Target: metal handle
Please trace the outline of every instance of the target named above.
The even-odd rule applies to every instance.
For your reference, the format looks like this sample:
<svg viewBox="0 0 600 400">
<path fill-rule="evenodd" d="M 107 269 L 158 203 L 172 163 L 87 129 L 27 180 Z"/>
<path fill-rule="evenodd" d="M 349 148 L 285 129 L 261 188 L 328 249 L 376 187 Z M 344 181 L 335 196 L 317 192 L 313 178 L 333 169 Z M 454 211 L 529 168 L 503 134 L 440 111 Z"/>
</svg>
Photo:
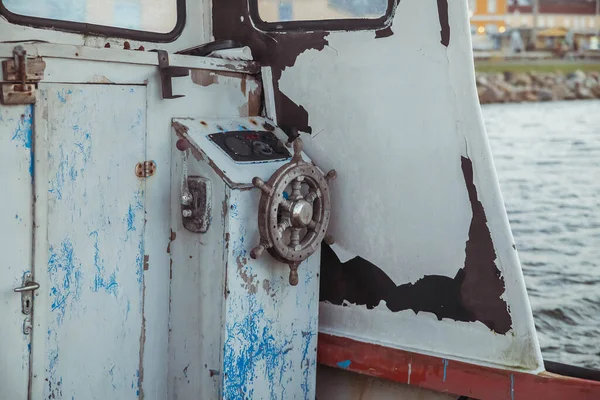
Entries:
<svg viewBox="0 0 600 400">
<path fill-rule="evenodd" d="M 40 288 L 40 286 L 38 283 L 31 281 L 27 282 L 23 285 L 23 286 L 15 288 L 14 291 L 15 292 L 23 292 L 32 291 L 36 290 Z"/>
</svg>

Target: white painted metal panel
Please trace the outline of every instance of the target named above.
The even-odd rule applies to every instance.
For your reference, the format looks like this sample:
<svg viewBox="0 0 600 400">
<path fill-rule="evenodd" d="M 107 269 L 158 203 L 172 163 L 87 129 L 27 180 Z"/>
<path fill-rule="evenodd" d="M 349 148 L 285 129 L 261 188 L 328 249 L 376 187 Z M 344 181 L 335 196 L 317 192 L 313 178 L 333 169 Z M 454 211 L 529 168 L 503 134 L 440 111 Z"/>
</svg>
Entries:
<svg viewBox="0 0 600 400">
<path fill-rule="evenodd" d="M 228 226 L 229 238 L 227 260 L 225 327 L 223 364 L 223 399 L 269 399 L 290 400 L 294 399 L 313 400 L 315 396 L 317 345 L 320 249 L 298 266 L 299 282 L 296 287 L 289 284 L 289 265 L 277 261 L 265 253 L 256 261 L 249 257 L 250 252 L 259 242 L 257 214 L 260 192 L 256 190 L 230 190 L 228 204 Z"/>
<path fill-rule="evenodd" d="M 17 287 L 22 286 L 24 273 L 31 271 L 32 251 L 32 176 L 33 170 L 32 151 L 32 135 L 33 107 L 29 105 L 21 106 L 0 106 L 0 180 L 4 188 L 1 200 L 0 225 L 2 229 L 2 237 L 0 241 L 0 294 L 0 397 L 8 399 L 27 399 L 29 371 L 30 336 L 23 333 L 23 325 L 26 317 L 21 310 L 21 295 L 12 290 Z"/>
<path fill-rule="evenodd" d="M 144 306 L 145 226 L 145 181 L 134 174 L 136 163 L 146 158 L 146 87 L 140 86 L 42 84 L 37 110 L 44 117 L 36 127 L 36 217 L 35 270 L 42 286 L 36 304 L 33 357 L 34 384 L 32 398 L 131 399 L 140 397 L 140 383 L 143 377 L 142 365 L 145 335 L 143 313 Z"/>
<path fill-rule="evenodd" d="M 321 168 L 338 170 L 338 179 L 332 186 L 332 213 L 330 229 L 338 247 L 344 248 L 337 255 L 345 261 L 357 255 L 374 265 L 395 290 L 402 286 L 408 288 L 427 278 L 456 282 L 458 290 L 450 296 L 467 309 L 474 304 L 487 303 L 481 296 L 495 283 L 501 288 L 489 312 L 495 316 L 509 314 L 511 327 L 495 333 L 485 318 L 456 317 L 444 310 L 436 315 L 429 306 L 433 303 L 440 309 L 449 305 L 439 300 L 441 290 L 429 290 L 425 299 L 417 306 L 405 306 L 418 296 L 408 295 L 399 311 L 388 308 L 388 292 L 378 292 L 381 300 L 370 309 L 364 304 L 321 303 L 320 329 L 324 332 L 419 352 L 466 360 L 481 364 L 493 364 L 539 371 L 543 365 L 520 265 L 513 243 L 477 101 L 466 2 L 403 0 L 397 4 L 390 36 L 377 38 L 372 31 L 330 32 L 323 50 L 308 50 L 298 56 L 294 65 L 283 70 L 277 86 L 287 97 L 306 108 L 313 136 L 305 135 L 305 150 Z M 459 274 L 468 262 L 474 264 L 471 286 L 481 288 L 467 293 Z M 487 254 L 467 255 L 475 247 L 487 249 Z M 463 161 L 472 166 L 472 176 L 469 183 Z M 483 281 L 486 261 L 493 278 Z M 479 224 L 473 229 L 477 209 Z M 378 276 L 371 274 L 367 279 L 374 282 Z M 441 36 L 448 32 L 448 44 Z M 441 8 L 447 3 L 448 15 Z"/>
<path fill-rule="evenodd" d="M 175 146 L 178 137 L 173 133 L 171 168 L 171 238 L 167 250 L 171 256 L 171 266 L 169 350 L 169 386 L 168 399 L 217 399 L 221 390 L 222 372 L 222 338 L 224 299 L 225 261 L 225 216 L 222 209 L 226 204 L 225 182 L 205 163 L 193 161 L 191 155 L 187 165 L 188 176 L 201 176 L 210 180 L 212 189 L 211 222 L 208 231 L 204 234 L 193 233 L 183 228 L 181 214 L 181 187 L 183 172 L 183 155 Z"/>
</svg>

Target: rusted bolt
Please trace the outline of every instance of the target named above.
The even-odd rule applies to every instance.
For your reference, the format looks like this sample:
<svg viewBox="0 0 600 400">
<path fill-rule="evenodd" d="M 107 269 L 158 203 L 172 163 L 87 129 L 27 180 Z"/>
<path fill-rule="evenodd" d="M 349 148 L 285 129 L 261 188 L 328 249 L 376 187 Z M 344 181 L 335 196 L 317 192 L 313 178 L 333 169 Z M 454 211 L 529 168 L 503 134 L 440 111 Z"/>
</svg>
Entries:
<svg viewBox="0 0 600 400">
<path fill-rule="evenodd" d="M 179 139 L 176 143 L 176 148 L 181 151 L 185 151 L 189 149 L 190 148 L 190 144 L 188 140 L 184 139 Z"/>
<path fill-rule="evenodd" d="M 324 237 L 324 241 L 326 244 L 331 246 L 331 245 L 335 244 L 335 240 L 332 235 L 329 234 Z"/>
<path fill-rule="evenodd" d="M 136 48 L 136 51 L 145 51 L 145 50 L 144 46 L 140 46 L 137 50 Z"/>
<path fill-rule="evenodd" d="M 104 46 L 104 48 L 110 48 L 111 47 L 110 43 L 107 42 Z"/>
</svg>

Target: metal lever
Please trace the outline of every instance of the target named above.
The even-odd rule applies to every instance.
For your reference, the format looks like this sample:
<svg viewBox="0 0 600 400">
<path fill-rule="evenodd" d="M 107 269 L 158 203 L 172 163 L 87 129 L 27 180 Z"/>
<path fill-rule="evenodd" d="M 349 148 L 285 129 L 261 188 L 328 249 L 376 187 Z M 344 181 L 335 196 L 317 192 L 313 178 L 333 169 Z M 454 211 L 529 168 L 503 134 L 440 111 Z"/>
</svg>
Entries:
<svg viewBox="0 0 600 400">
<path fill-rule="evenodd" d="M 32 274 L 29 272 L 23 275 L 23 283 L 21 287 L 14 288 L 14 292 L 21 293 L 22 307 L 22 313 L 25 315 L 29 315 L 31 312 L 33 300 L 33 292 L 41 287 L 36 281 L 34 283 Z"/>
<path fill-rule="evenodd" d="M 38 283 L 31 281 L 29 283 L 28 281 L 25 285 L 14 289 L 14 292 L 22 292 L 33 291 L 39 289 L 40 285 Z"/>
</svg>

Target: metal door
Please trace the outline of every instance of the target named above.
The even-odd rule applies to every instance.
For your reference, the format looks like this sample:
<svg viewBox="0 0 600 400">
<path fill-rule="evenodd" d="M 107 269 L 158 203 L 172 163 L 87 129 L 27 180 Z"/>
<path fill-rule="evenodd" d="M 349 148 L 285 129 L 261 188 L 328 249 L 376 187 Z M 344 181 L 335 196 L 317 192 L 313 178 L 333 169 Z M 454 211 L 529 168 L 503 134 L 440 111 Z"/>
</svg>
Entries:
<svg viewBox="0 0 600 400">
<path fill-rule="evenodd" d="M 0 309 L 0 375 L 5 383 L 0 390 L 0 397 L 8 399 L 27 399 L 31 341 L 26 329 L 31 319 L 30 309 L 23 309 L 21 302 L 22 296 L 13 290 L 22 286 L 26 274 L 31 272 L 32 258 L 32 181 L 33 165 L 31 157 L 32 139 L 32 105 L 17 105 L 15 106 L 0 106 L 0 180 L 3 186 L 3 195 L 1 201 L 0 224 L 3 233 L 0 239 L 0 250 L 2 255 L 0 263 L 0 285 L 2 297 Z"/>
<path fill-rule="evenodd" d="M 33 319 L 32 398 L 72 398 L 89 399 L 102 398 L 129 399 L 138 398 L 140 393 L 140 363 L 144 339 L 143 296 L 145 180 L 135 175 L 136 163 L 146 160 L 146 90 L 145 86 L 106 85 L 41 84 L 35 111 L 35 163 L 34 184 L 35 200 L 34 264 L 35 278 L 41 286 L 37 293 Z"/>
</svg>

